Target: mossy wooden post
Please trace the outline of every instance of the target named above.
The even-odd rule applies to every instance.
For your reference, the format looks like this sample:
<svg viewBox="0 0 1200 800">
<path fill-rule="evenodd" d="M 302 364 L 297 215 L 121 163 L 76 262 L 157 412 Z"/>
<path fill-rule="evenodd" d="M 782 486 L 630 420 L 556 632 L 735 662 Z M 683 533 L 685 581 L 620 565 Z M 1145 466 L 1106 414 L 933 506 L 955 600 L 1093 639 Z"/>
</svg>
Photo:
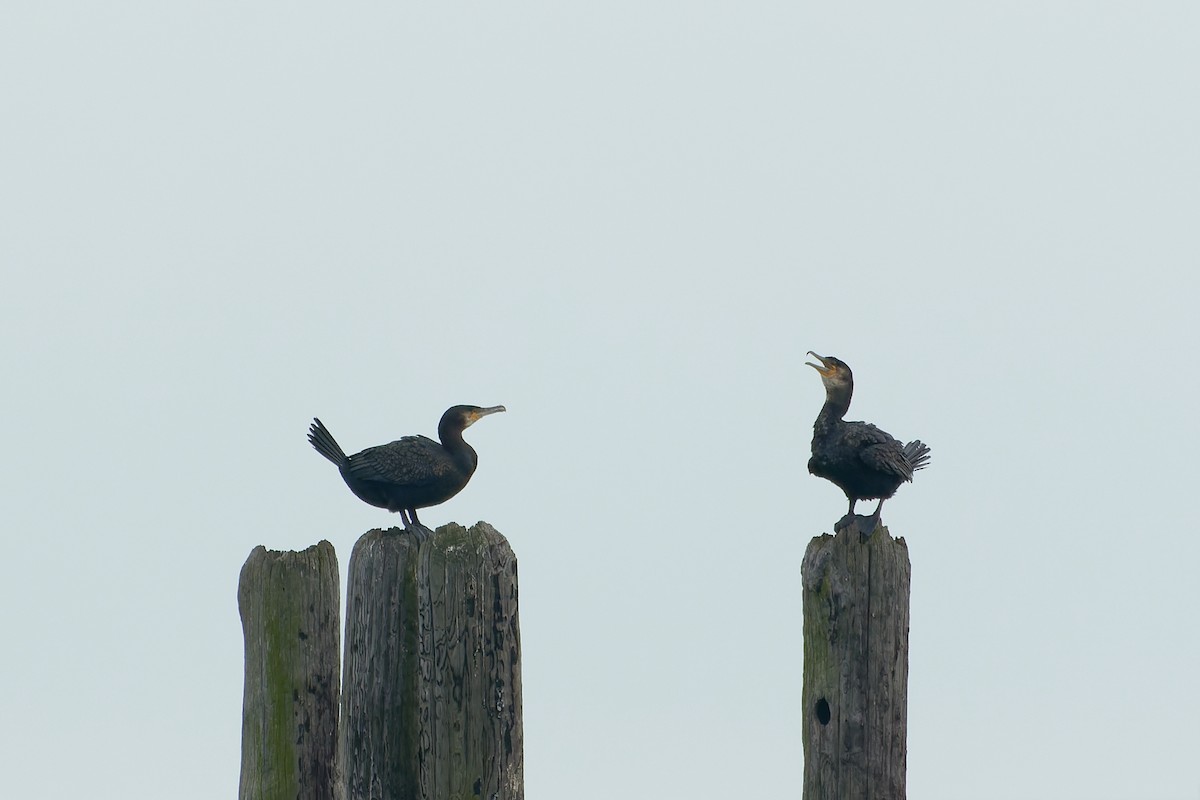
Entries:
<svg viewBox="0 0 1200 800">
<path fill-rule="evenodd" d="M 260 546 L 254 549 L 240 572 L 238 599 L 245 639 L 245 670 L 242 732 L 242 758 L 239 800 L 328 800 L 340 796 L 340 781 L 335 773 L 339 704 L 339 575 L 335 551 L 327 540 L 300 552 L 270 551 Z"/>
<path fill-rule="evenodd" d="M 505 538 L 482 521 L 469 529 L 451 523 L 419 537 L 399 529 L 368 531 L 354 546 L 348 573 L 341 753 L 348 800 L 431 800 L 435 798 L 483 798 L 487 800 L 521 800 L 523 796 L 523 746 L 516 560 Z"/>
<path fill-rule="evenodd" d="M 879 527 L 867 538 L 852 523 L 834 536 L 824 535 L 810 541 L 802 566 L 804 655 L 803 712 L 804 800 L 904 800 L 906 796 L 906 745 L 910 564 L 904 538 L 892 539 L 886 527 Z"/>
</svg>

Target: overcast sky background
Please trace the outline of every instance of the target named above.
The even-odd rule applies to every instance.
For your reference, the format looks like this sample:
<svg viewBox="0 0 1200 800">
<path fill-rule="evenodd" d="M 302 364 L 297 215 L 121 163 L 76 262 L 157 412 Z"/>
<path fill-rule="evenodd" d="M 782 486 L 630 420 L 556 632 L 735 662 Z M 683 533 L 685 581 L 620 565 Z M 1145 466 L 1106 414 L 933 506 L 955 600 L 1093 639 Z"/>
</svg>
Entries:
<svg viewBox="0 0 1200 800">
<path fill-rule="evenodd" d="M 327 537 L 345 566 L 357 536 L 400 520 L 358 501 L 304 439 L 310 417 L 320 415 L 348 452 L 417 432 L 434 436 L 441 411 L 455 403 L 508 406 L 468 431 L 481 466 L 462 495 L 421 515 L 426 524 L 489 522 L 508 537 L 520 560 L 527 796 L 543 798 L 800 797 L 802 652 L 799 566 L 805 546 L 846 511 L 839 489 L 806 473 L 811 426 L 824 394 L 804 351 L 838 355 L 856 371 L 852 417 L 933 446 L 932 465 L 883 508 L 891 533 L 907 540 L 913 565 L 908 744 L 909 796 L 926 800 L 1195 800 L 1200 797 L 1200 593 L 1197 525 L 1200 243 L 1200 8 L 1193 3 L 1018 2 L 841 5 L 791 2 L 238 3 L 212 1 L 9 4 L 0 14 L 0 369 L 4 431 L 0 773 L 5 797 L 221 798 L 237 793 L 243 642 L 235 598 L 239 569 L 255 545 L 299 550 Z"/>
</svg>

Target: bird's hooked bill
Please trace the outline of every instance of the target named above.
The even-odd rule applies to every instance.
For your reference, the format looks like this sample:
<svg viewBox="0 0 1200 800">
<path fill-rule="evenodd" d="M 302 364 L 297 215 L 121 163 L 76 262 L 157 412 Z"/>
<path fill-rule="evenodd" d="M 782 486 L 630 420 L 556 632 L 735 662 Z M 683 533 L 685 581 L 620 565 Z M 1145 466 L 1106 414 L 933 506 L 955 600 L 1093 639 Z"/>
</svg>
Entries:
<svg viewBox="0 0 1200 800">
<path fill-rule="evenodd" d="M 468 426 L 473 424 L 481 418 L 487 415 L 506 411 L 506 407 L 502 405 L 492 406 L 493 407 L 477 408 L 469 412 L 466 422 Z"/>
<path fill-rule="evenodd" d="M 805 362 L 805 364 L 815 369 L 823 375 L 828 374 L 831 370 L 828 365 L 826 357 L 821 356 L 812 351 L 808 351 L 806 355 L 811 355 L 821 361 L 821 365 L 815 364 L 811 362 Z"/>
</svg>

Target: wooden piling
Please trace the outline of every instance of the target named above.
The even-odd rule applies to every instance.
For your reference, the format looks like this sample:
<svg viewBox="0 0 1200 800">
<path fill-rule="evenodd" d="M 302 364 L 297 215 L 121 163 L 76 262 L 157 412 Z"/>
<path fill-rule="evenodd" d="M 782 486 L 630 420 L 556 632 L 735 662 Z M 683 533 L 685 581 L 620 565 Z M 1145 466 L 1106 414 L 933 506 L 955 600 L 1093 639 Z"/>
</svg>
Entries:
<svg viewBox="0 0 1200 800">
<path fill-rule="evenodd" d="M 339 573 L 333 546 L 326 540 L 301 552 L 269 551 L 261 546 L 253 549 L 240 574 L 238 599 L 245 640 L 245 670 L 242 733 L 242 759 L 239 790 L 239 800 L 330 800 L 340 796 L 340 781 L 335 771 L 339 705 Z"/>
<path fill-rule="evenodd" d="M 491 800 L 523 800 L 523 749 L 516 560 L 505 538 L 489 525 L 480 523 L 468 529 L 452 523 L 420 537 L 399 529 L 367 532 L 355 545 L 349 565 L 341 749 L 347 800 L 424 800 L 428 798 L 482 797 Z"/>
<path fill-rule="evenodd" d="M 804 654 L 803 716 L 804 800 L 906 800 L 906 748 L 909 603 L 911 568 L 904 538 L 892 539 L 885 526 L 865 538 L 853 523 L 834 536 L 824 535 L 810 541 L 802 566 Z"/>
</svg>

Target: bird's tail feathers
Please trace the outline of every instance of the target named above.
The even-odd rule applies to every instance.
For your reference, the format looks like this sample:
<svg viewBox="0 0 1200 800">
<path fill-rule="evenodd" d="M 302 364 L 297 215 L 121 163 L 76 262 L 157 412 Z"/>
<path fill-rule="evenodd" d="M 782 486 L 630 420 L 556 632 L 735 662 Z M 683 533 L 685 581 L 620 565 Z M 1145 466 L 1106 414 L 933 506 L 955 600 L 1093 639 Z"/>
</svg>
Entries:
<svg viewBox="0 0 1200 800">
<path fill-rule="evenodd" d="M 906 460 L 914 472 L 927 466 L 930 460 L 930 448 L 919 440 L 915 440 L 905 445 L 903 449 L 903 453 Z"/>
<path fill-rule="evenodd" d="M 332 435 L 319 419 L 315 418 L 308 434 L 308 439 L 316 451 L 336 465 L 340 467 L 347 461 L 347 457 Z"/>
</svg>

